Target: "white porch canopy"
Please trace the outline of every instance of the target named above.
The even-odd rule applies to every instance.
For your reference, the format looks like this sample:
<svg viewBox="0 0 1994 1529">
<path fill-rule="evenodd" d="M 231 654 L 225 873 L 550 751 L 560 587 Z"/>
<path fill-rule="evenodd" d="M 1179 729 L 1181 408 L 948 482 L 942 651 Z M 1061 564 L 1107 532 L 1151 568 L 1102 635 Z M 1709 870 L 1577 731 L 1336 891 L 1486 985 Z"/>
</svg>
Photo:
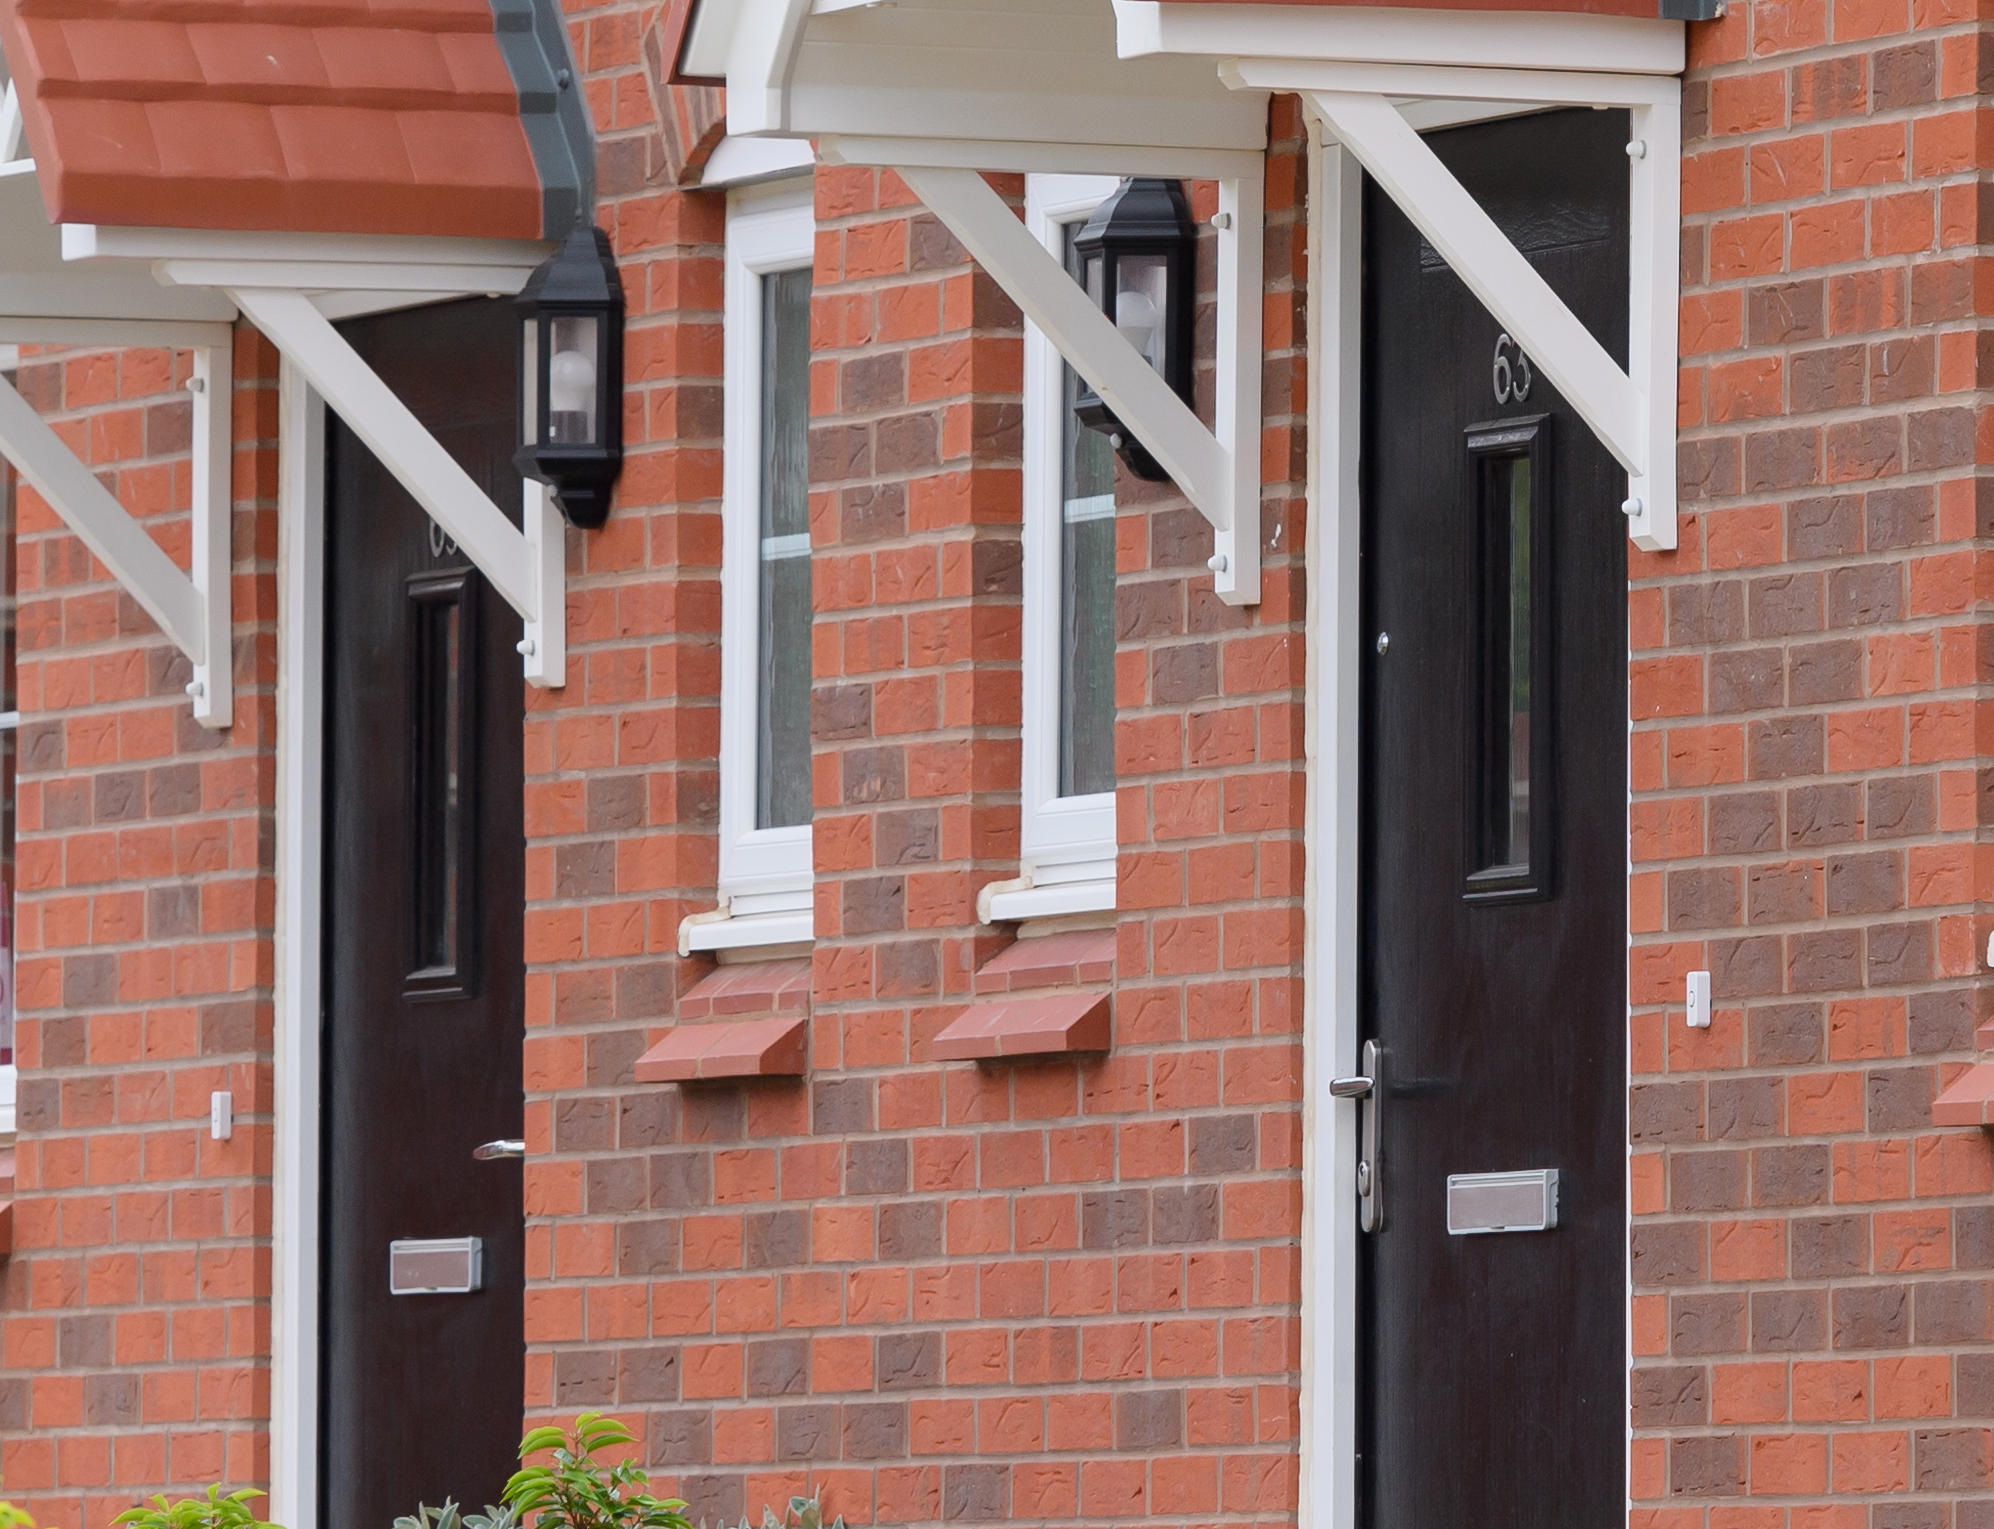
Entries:
<svg viewBox="0 0 1994 1529">
<path fill-rule="evenodd" d="M 524 241 L 238 233 L 51 224 L 20 129 L 12 84 L 0 96 L 0 350 L 26 345 L 163 347 L 192 351 L 192 561 L 184 573 L 4 377 L 0 377 L 0 456 L 5 456 L 152 617 L 193 666 L 189 694 L 197 721 L 221 729 L 232 722 L 230 539 L 234 322 L 246 315 L 477 565 L 525 622 L 525 676 L 536 685 L 560 685 L 565 673 L 564 533 L 558 508 L 529 481 L 523 529 L 498 509 L 337 333 L 333 319 L 457 296 L 514 293 L 546 253 L 545 245 Z"/>
<path fill-rule="evenodd" d="M 1571 13 L 1104 0 L 705 0 L 693 20 L 681 63 L 687 74 L 726 80 L 729 133 L 816 138 L 821 159 L 893 167 L 1111 406 L 1214 527 L 1217 593 L 1235 605 L 1258 600 L 1262 170 L 1269 92 L 1300 92 L 1333 144 L 1372 175 L 1578 411 L 1630 475 L 1624 510 L 1636 544 L 1660 550 L 1676 545 L 1674 453 L 1681 22 Z M 1209 178 L 1220 182 L 1218 387 L 1214 429 L 1207 430 L 1125 342 L 977 172 L 1079 171 Z M 1576 319 L 1418 136 L 1422 129 L 1504 113 L 1575 104 L 1630 110 L 1630 362 L 1624 369 Z"/>
</svg>

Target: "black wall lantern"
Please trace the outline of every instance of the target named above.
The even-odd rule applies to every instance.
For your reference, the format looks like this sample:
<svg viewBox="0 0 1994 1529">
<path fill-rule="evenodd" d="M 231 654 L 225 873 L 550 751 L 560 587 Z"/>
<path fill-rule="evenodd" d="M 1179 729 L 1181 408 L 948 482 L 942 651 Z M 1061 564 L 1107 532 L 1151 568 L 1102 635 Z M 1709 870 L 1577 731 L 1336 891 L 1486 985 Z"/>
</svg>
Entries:
<svg viewBox="0 0 1994 1529">
<path fill-rule="evenodd" d="M 622 457 L 623 336 L 625 301 L 609 239 L 599 228 L 582 227 L 569 234 L 551 258 L 536 269 L 514 302 L 522 320 L 520 360 L 520 446 L 514 462 L 521 473 L 550 485 L 567 520 L 587 530 L 605 523 Z"/>
<path fill-rule="evenodd" d="M 1192 397 L 1192 346 L 1195 231 L 1180 181 L 1135 176 L 1124 180 L 1075 236 L 1074 247 L 1086 291 L 1126 338 L 1188 405 Z M 1075 402 L 1075 415 L 1083 425 L 1107 433 L 1122 459 L 1138 477 L 1157 482 L 1169 477 L 1091 387 L 1084 387 Z"/>
</svg>

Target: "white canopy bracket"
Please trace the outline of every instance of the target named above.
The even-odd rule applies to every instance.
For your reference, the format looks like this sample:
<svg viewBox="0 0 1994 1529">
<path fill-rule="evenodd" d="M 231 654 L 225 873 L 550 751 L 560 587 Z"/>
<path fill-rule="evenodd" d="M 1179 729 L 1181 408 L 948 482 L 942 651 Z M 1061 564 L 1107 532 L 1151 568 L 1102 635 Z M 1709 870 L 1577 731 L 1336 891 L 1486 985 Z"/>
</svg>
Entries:
<svg viewBox="0 0 1994 1529">
<path fill-rule="evenodd" d="M 10 78 L 0 94 L 0 163 L 11 163 L 21 158 L 25 143 L 23 119 L 16 87 Z"/>
<path fill-rule="evenodd" d="M 174 326 L 170 339 L 193 342 L 192 425 L 191 570 L 184 572 L 11 384 L 0 378 L 0 451 L 190 660 L 193 675 L 187 687 L 196 720 L 209 728 L 226 729 L 232 722 L 231 479 L 232 333 L 227 326 Z M 55 321 L 36 320 L 32 332 L 46 342 L 101 343 L 106 337 L 87 330 L 65 337 Z M 119 342 L 145 344 L 145 325 L 137 324 Z"/>
<path fill-rule="evenodd" d="M 1679 210 L 1679 85 L 1673 80 L 1575 76 L 1523 70 L 1505 82 L 1506 71 L 1383 66 L 1315 65 L 1307 72 L 1353 88 L 1308 88 L 1307 97 L 1337 140 L 1351 152 L 1582 417 L 1630 476 L 1624 511 L 1632 539 L 1646 551 L 1671 550 L 1678 544 L 1674 453 L 1679 276 L 1674 242 Z M 1551 103 L 1626 106 L 1631 109 L 1630 174 L 1629 366 L 1623 370 L 1446 168 L 1394 103 L 1394 97 L 1432 98 L 1450 95 L 1483 100 L 1528 99 Z M 1236 63 L 1231 72 L 1245 81 L 1265 86 L 1268 74 Z"/>
<path fill-rule="evenodd" d="M 565 684 L 565 544 L 562 518 L 545 486 L 527 479 L 522 528 L 515 526 L 342 336 L 309 297 L 294 289 L 231 287 L 230 296 L 446 534 L 456 542 L 524 622 L 523 655 L 526 680 L 539 688 L 556 688 Z"/>
<path fill-rule="evenodd" d="M 1219 306 L 1215 430 L 1208 430 L 1175 391 L 1151 368 L 976 169 L 898 163 L 897 172 L 1115 413 L 1215 528 L 1215 551 L 1211 562 L 1217 594 L 1230 605 L 1254 605 L 1260 598 L 1260 346 L 1264 182 L 1258 175 L 1240 175 L 1220 181 Z"/>
</svg>

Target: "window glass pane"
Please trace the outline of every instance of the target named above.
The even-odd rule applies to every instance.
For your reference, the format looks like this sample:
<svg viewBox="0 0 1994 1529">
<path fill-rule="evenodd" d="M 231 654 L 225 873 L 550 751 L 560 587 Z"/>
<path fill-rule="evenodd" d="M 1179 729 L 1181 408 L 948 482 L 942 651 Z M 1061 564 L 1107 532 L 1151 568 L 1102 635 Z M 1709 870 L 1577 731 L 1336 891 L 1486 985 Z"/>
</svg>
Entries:
<svg viewBox="0 0 1994 1529">
<path fill-rule="evenodd" d="M 1072 410 L 1083 385 L 1071 367 L 1062 365 L 1060 427 L 1062 432 L 1059 794 L 1065 796 L 1100 793 L 1114 789 L 1114 731 L 1115 463 L 1112 448 L 1105 433 L 1080 426 Z M 1070 271 L 1079 269 L 1071 244 L 1079 226 L 1071 223 L 1065 230 L 1065 254 Z"/>
<path fill-rule="evenodd" d="M 410 590 L 413 646 L 411 733 L 414 746 L 412 807 L 414 872 L 411 978 L 421 989 L 438 993 L 462 991 L 469 978 L 465 941 L 468 766 L 466 761 L 469 642 L 465 600 L 466 574 L 414 582 Z"/>
<path fill-rule="evenodd" d="M 812 593 L 808 515 L 809 328 L 811 271 L 805 268 L 762 277 L 762 332 L 759 675 L 757 827 L 799 826 L 811 820 L 810 707 Z"/>
<path fill-rule="evenodd" d="M 1483 786 L 1481 870 L 1527 866 L 1530 857 L 1532 798 L 1531 761 L 1532 694 L 1531 459 L 1527 454 L 1484 457 L 1481 462 L 1484 527 L 1482 666 L 1483 678 Z"/>
<path fill-rule="evenodd" d="M 524 320 L 522 328 L 521 383 L 521 440 L 525 445 L 538 444 L 539 419 L 538 390 L 538 351 L 539 321 L 536 317 Z"/>
</svg>

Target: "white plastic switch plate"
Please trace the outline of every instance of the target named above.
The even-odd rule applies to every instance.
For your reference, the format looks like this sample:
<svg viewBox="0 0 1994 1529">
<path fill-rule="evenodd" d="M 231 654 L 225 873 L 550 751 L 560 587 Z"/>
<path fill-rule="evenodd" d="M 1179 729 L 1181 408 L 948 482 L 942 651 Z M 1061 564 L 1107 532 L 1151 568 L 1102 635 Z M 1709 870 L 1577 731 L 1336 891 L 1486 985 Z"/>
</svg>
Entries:
<svg viewBox="0 0 1994 1529">
<path fill-rule="evenodd" d="M 233 1130 L 233 1108 L 232 1093 L 228 1091 L 215 1091 L 211 1093 L 210 1116 L 210 1130 L 212 1140 L 226 1141 L 231 1139 Z"/>
<path fill-rule="evenodd" d="M 1705 969 L 1687 973 L 1686 992 L 1687 1025 L 1696 1028 L 1709 1028 L 1711 1024 L 1711 973 Z"/>
</svg>

